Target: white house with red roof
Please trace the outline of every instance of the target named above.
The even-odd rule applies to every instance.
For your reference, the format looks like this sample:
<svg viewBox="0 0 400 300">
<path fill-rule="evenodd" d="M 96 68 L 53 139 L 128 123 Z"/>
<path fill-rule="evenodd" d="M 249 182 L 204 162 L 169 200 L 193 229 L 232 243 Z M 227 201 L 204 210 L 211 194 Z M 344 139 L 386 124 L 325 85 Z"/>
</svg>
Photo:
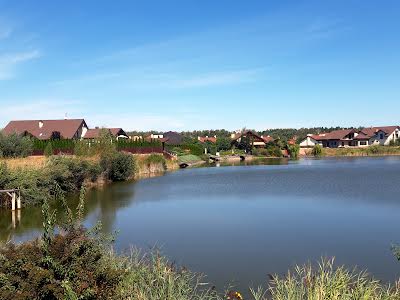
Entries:
<svg viewBox="0 0 400 300">
<path fill-rule="evenodd" d="M 384 126 L 380 127 L 373 127 L 365 128 L 360 130 L 356 129 L 351 129 L 335 130 L 331 132 L 318 134 L 316 135 L 310 134 L 300 143 L 300 147 L 306 148 L 309 147 L 313 147 L 317 144 L 327 148 L 354 147 L 365 147 L 373 145 L 389 145 L 392 141 L 395 142 L 400 139 L 400 126 Z"/>
</svg>

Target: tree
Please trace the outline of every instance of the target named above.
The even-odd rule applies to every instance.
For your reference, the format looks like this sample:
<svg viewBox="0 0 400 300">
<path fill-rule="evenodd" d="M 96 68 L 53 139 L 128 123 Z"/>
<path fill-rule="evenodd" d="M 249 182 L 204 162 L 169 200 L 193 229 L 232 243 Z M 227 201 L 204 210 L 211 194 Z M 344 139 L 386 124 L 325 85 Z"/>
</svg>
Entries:
<svg viewBox="0 0 400 300">
<path fill-rule="evenodd" d="M 217 138 L 217 144 L 216 142 L 217 150 L 219 151 L 223 151 L 231 149 L 231 140 L 229 138 L 223 137 L 221 138 Z"/>
<path fill-rule="evenodd" d="M 312 155 L 317 156 L 321 156 L 323 153 L 322 147 L 318 144 L 317 144 L 313 147 L 312 151 Z"/>
<path fill-rule="evenodd" d="M 53 155 L 54 153 L 53 146 L 52 148 L 52 143 L 50 142 L 48 142 L 44 150 L 44 155 L 47 157 L 49 157 Z"/>
</svg>

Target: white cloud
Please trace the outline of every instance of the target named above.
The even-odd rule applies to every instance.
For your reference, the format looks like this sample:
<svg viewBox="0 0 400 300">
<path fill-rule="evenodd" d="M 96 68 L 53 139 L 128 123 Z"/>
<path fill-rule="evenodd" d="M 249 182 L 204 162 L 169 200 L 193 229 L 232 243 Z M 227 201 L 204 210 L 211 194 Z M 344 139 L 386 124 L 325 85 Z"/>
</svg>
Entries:
<svg viewBox="0 0 400 300">
<path fill-rule="evenodd" d="M 64 118 L 66 112 L 69 117 L 80 118 L 82 117 L 78 109 L 79 107 L 80 101 L 59 99 L 34 99 L 36 100 L 24 101 L 10 101 L 1 105 L 3 107 L 0 111 L 0 128 L 4 126 L 12 119 L 16 120 L 33 119 L 59 119 Z"/>
<path fill-rule="evenodd" d="M 13 78 L 15 74 L 15 69 L 16 69 L 18 65 L 23 63 L 40 57 L 40 52 L 37 50 L 33 50 L 31 51 L 14 53 L 10 54 L 11 53 L 5 54 L 0 54 L 0 80 L 5 80 Z"/>
</svg>

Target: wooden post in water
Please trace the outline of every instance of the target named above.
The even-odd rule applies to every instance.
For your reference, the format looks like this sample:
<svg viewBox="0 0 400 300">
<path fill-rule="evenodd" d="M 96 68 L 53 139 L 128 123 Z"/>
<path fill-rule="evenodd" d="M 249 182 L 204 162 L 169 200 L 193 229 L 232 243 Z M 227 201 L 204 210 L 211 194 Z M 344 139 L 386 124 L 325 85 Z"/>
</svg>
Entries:
<svg viewBox="0 0 400 300">
<path fill-rule="evenodd" d="M 21 208 L 21 195 L 19 189 L 18 192 L 17 205 L 17 209 L 20 210 Z M 20 215 L 20 212 L 19 213 Z"/>
<path fill-rule="evenodd" d="M 14 190 L 11 195 L 13 196 L 11 196 L 12 200 L 12 211 L 15 211 L 16 207 L 16 194 Z"/>
</svg>

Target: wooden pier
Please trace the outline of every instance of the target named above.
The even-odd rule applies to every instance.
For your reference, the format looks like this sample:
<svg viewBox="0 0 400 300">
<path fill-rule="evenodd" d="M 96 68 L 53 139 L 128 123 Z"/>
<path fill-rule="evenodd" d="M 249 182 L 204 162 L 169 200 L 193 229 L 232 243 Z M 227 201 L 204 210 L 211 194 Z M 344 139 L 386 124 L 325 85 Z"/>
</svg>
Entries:
<svg viewBox="0 0 400 300">
<path fill-rule="evenodd" d="M 18 210 L 22 208 L 21 203 L 21 197 L 20 190 L 18 189 L 9 189 L 7 190 L 0 190 L 0 194 L 5 194 L 9 196 L 11 201 L 11 210 L 14 211 L 17 209 Z"/>
</svg>

